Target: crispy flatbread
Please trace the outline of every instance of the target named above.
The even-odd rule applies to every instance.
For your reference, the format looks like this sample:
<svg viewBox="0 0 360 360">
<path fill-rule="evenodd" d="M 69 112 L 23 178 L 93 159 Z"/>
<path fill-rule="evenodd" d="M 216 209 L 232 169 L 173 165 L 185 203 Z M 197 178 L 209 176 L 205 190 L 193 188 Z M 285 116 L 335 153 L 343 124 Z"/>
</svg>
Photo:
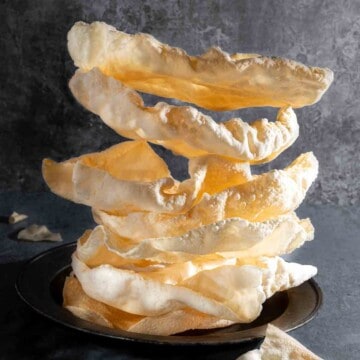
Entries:
<svg viewBox="0 0 360 360">
<path fill-rule="evenodd" d="M 131 314 L 120 310 L 90 298 L 83 290 L 78 280 L 74 277 L 68 277 L 65 282 L 63 292 L 63 306 L 73 313 L 76 316 L 88 321 L 104 326 L 128 331 L 137 333 L 166 336 L 192 329 L 208 329 L 228 326 L 234 323 L 233 321 L 221 319 L 201 313 L 190 308 L 173 311 L 163 315 L 147 317 Z"/>
<path fill-rule="evenodd" d="M 53 192 L 75 202 L 107 210 L 115 210 L 126 213 L 138 210 L 175 213 L 188 210 L 197 198 L 206 174 L 206 168 L 197 168 L 197 172 L 193 174 L 191 178 L 181 183 L 172 178 L 165 163 L 151 148 L 145 141 L 129 141 L 113 146 L 101 152 L 88 154 L 59 163 L 49 159 L 44 159 L 42 169 L 43 177 Z"/>
<path fill-rule="evenodd" d="M 289 107 L 285 107 L 279 110 L 276 122 L 270 122 L 266 119 L 261 119 L 249 124 L 238 118 L 235 118 L 219 124 L 193 107 L 187 106 L 180 107 L 172 106 L 162 102 L 153 107 L 145 107 L 141 97 L 133 90 L 123 85 L 114 78 L 105 76 L 97 68 L 86 73 L 80 70 L 76 72 L 69 84 L 71 90 L 76 99 L 86 108 L 101 117 L 104 122 L 122 136 L 133 139 L 143 139 L 153 143 L 161 145 L 179 154 L 189 158 L 211 154 L 215 154 L 254 164 L 268 162 L 275 158 L 295 141 L 299 133 L 299 128 L 294 111 Z"/>
<path fill-rule="evenodd" d="M 98 226 L 91 232 L 85 232 L 83 240 L 78 242 L 77 251 L 78 257 L 88 265 L 101 264 L 108 264 L 120 267 L 125 266 L 128 262 L 141 265 L 141 261 L 152 263 L 179 263 L 196 259 L 201 256 L 211 258 L 215 254 L 225 258 L 251 258 L 263 256 L 269 257 L 283 255 L 291 252 L 302 245 L 306 241 L 313 240 L 314 230 L 309 219 L 299 220 L 295 214 L 291 214 L 261 223 L 254 223 L 238 218 L 231 218 L 197 228 L 178 236 L 145 239 L 138 242 L 134 242 L 121 238 L 112 232 L 106 227 Z"/>
<path fill-rule="evenodd" d="M 218 48 L 212 48 L 200 56 L 189 56 L 184 50 L 171 47 L 146 34 L 131 35 L 118 31 L 113 27 L 101 22 L 95 22 L 89 25 L 83 22 L 77 22 L 68 33 L 68 50 L 76 66 L 87 72 L 97 67 L 106 75 L 114 77 L 128 86 L 141 91 L 165 97 L 174 98 L 195 104 L 208 109 L 219 110 L 228 110 L 248 107 L 269 106 L 277 107 L 290 106 L 297 108 L 312 104 L 318 101 L 334 79 L 332 71 L 326 68 L 309 67 L 294 61 L 276 57 L 264 57 L 253 54 L 229 54 Z"/>
<path fill-rule="evenodd" d="M 230 218 L 237 217 L 253 222 L 263 222 L 288 213 L 296 209 L 302 202 L 308 190 L 318 173 L 318 162 L 312 153 L 307 153 L 300 156 L 283 170 L 274 170 L 255 177 L 250 181 L 234 186 L 212 195 L 205 193 L 200 201 L 194 205 L 191 210 L 183 214 L 168 214 L 149 212 L 133 212 L 126 214 L 118 212 L 108 212 L 94 208 L 93 212 L 95 221 L 109 228 L 121 237 L 137 240 L 162 237 L 177 236 L 185 233 L 189 230 Z"/>
<path fill-rule="evenodd" d="M 251 322 L 260 314 L 263 302 L 277 291 L 281 291 L 299 285 L 316 274 L 317 270 L 314 266 L 291 263 L 287 263 L 279 257 L 257 259 L 245 264 L 220 266 L 210 270 L 204 270 L 174 285 L 168 284 L 151 278 L 151 273 L 147 272 L 142 273 L 116 268 L 110 265 L 101 265 L 97 267 L 90 268 L 78 258 L 75 252 L 72 257 L 72 265 L 74 273 L 78 279 L 85 293 L 92 298 L 123 311 L 138 315 L 151 316 L 163 315 L 169 312 L 187 308 L 191 308 L 203 313 L 223 319 L 239 322 Z"/>
<path fill-rule="evenodd" d="M 273 325 L 269 324 L 267 327 L 265 339 L 259 350 L 253 350 L 239 357 L 238 360 L 323 360 L 313 353 L 293 338 Z"/>
</svg>

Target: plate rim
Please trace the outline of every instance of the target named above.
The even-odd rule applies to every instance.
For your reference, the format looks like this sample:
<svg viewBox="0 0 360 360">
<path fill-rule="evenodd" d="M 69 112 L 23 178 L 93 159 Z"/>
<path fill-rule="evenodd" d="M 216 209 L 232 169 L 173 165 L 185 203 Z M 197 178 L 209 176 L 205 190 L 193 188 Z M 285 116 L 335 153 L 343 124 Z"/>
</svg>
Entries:
<svg viewBox="0 0 360 360">
<path fill-rule="evenodd" d="M 245 336 L 238 338 L 230 337 L 233 333 L 224 333 L 222 337 L 216 334 L 193 336 L 184 336 L 172 335 L 168 336 L 141 334 L 118 329 L 104 327 L 79 318 L 74 315 L 64 308 L 60 306 L 52 299 L 53 303 L 58 307 L 60 312 L 66 312 L 67 316 L 63 319 L 41 309 L 29 299 L 23 291 L 21 282 L 26 275 L 26 271 L 35 263 L 45 257 L 59 251 L 74 248 L 76 247 L 76 241 L 53 247 L 34 256 L 25 262 L 22 266 L 17 275 L 15 283 L 15 288 L 18 295 L 32 310 L 44 317 L 62 326 L 70 328 L 84 333 L 117 340 L 156 345 L 184 346 L 205 345 L 217 346 L 221 345 L 242 344 L 263 339 L 267 324 L 257 326 L 253 328 L 242 330 L 241 333 L 245 333 Z M 275 319 L 269 322 L 270 323 L 281 328 L 286 332 L 289 332 L 303 326 L 315 318 L 323 304 L 323 293 L 320 287 L 313 277 L 297 287 L 286 290 L 289 293 L 302 286 L 309 285 L 317 299 L 316 304 L 307 315 L 292 326 L 288 326 L 284 328 L 281 326 L 288 316 L 290 301 L 289 297 L 289 304 L 283 313 Z M 69 262 L 64 266 L 58 266 L 56 272 L 52 273 L 52 279 L 65 268 L 69 266 Z M 50 281 L 47 285 L 50 294 Z M 229 338 L 225 335 L 229 334 Z"/>
</svg>

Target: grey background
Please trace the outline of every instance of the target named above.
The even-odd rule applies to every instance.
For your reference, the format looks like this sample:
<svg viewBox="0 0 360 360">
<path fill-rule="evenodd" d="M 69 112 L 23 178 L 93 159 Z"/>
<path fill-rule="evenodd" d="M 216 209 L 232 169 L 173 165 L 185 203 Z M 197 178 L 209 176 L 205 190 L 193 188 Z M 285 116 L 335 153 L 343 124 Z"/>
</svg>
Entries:
<svg viewBox="0 0 360 360">
<path fill-rule="evenodd" d="M 0 10 L 1 51 L 0 66 L 1 91 L 0 96 L 0 190 L 40 191 L 46 189 L 40 173 L 41 161 L 46 156 L 60 161 L 86 152 L 101 150 L 122 139 L 102 123 L 100 119 L 84 110 L 74 101 L 66 85 L 74 70 L 66 48 L 66 33 L 75 21 L 82 20 L 86 21 L 103 20 L 128 33 L 147 32 L 164 42 L 184 48 L 191 54 L 199 54 L 212 45 L 217 45 L 229 52 L 250 52 L 288 57 L 312 65 L 331 67 L 335 73 L 335 80 L 329 91 L 317 105 L 297 110 L 301 131 L 298 141 L 278 159 L 255 171 L 264 171 L 270 167 L 282 167 L 302 152 L 313 150 L 320 162 L 320 176 L 305 200 L 313 204 L 325 203 L 354 205 L 360 202 L 359 120 L 360 108 L 359 96 L 360 68 L 360 2 L 342 0 L 278 1 L 154 1 L 126 0 L 122 1 L 68 0 L 57 1 L 43 0 L 1 1 Z M 223 113 L 212 113 L 217 120 L 224 120 L 236 115 L 250 121 L 265 116 L 273 120 L 276 109 L 265 108 Z M 160 147 L 157 152 L 165 156 L 175 176 L 183 179 L 186 175 L 186 160 L 173 156 Z M 146 96 L 147 104 L 154 104 L 157 98 Z"/>
</svg>

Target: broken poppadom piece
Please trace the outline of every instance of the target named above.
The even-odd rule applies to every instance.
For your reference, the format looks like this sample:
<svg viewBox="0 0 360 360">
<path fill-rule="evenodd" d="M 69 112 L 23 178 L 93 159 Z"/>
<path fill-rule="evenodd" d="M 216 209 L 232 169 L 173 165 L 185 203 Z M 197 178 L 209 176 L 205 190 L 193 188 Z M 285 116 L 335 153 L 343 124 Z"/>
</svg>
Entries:
<svg viewBox="0 0 360 360">
<path fill-rule="evenodd" d="M 239 357 L 237 360 L 322 360 L 322 359 L 303 346 L 303 345 L 283 331 L 270 324 L 267 327 L 265 339 L 259 350 L 253 350 Z"/>
<path fill-rule="evenodd" d="M 9 224 L 14 224 L 24 220 L 28 218 L 28 215 L 24 214 L 20 214 L 14 211 L 9 217 Z"/>
<path fill-rule="evenodd" d="M 128 86 L 140 91 L 189 102 L 208 109 L 217 110 L 228 110 L 249 107 L 269 106 L 276 107 L 291 106 L 295 108 L 313 104 L 318 101 L 333 81 L 333 72 L 327 68 L 309 67 L 294 61 L 278 57 L 264 57 L 253 54 L 229 54 L 218 48 L 212 48 L 200 56 L 190 56 L 182 49 L 174 48 L 160 42 L 150 35 L 144 34 L 131 35 L 118 31 L 113 27 L 101 22 L 95 22 L 89 25 L 83 22 L 77 22 L 68 33 L 68 50 L 76 66 L 87 72 L 97 67 L 106 75 L 114 77 Z"/>
<path fill-rule="evenodd" d="M 189 158 L 211 154 L 215 154 L 254 164 L 268 162 L 275 158 L 295 141 L 299 133 L 299 128 L 296 116 L 291 107 L 285 107 L 279 110 L 276 122 L 270 122 L 266 119 L 261 119 L 249 124 L 236 117 L 223 123 L 216 123 L 212 118 L 189 106 L 172 106 L 162 102 L 153 107 L 145 107 L 142 99 L 137 92 L 123 85 L 116 79 L 103 75 L 97 68 L 85 73 L 78 69 L 68 85 L 76 99 L 87 109 L 100 116 L 105 123 L 122 136 L 133 139 L 142 139 L 166 147 L 175 153 Z"/>
<path fill-rule="evenodd" d="M 62 238 L 60 233 L 54 233 L 49 230 L 45 225 L 42 225 L 32 224 L 19 232 L 17 236 L 18 239 L 37 242 L 38 241 L 49 241 L 58 242 L 62 241 Z"/>
</svg>

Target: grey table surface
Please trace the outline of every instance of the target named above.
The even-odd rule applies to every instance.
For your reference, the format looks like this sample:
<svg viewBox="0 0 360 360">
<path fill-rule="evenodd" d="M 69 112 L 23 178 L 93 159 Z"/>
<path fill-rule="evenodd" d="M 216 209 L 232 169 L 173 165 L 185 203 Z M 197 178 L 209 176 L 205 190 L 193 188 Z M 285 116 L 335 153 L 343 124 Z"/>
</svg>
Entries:
<svg viewBox="0 0 360 360">
<path fill-rule="evenodd" d="M 24 226 L 31 223 L 46 224 L 50 229 L 61 233 L 65 243 L 74 241 L 84 230 L 94 225 L 89 208 L 74 204 L 48 193 L 36 193 L 2 192 L 0 198 L 0 359 L 177 359 L 235 359 L 244 350 L 237 346 L 182 348 L 172 348 L 142 345 L 133 345 L 123 341 L 111 341 L 83 334 L 66 328 L 41 317 L 25 305 L 17 296 L 14 286 L 15 279 L 25 260 L 58 244 L 49 242 L 35 243 L 16 240 L 16 233 Z M 360 209 L 355 207 L 314 206 L 302 205 L 298 211 L 299 216 L 311 218 L 316 230 L 315 240 L 288 256 L 288 260 L 315 265 L 320 270 L 316 278 L 324 293 L 324 304 L 316 318 L 303 327 L 292 332 L 293 336 L 324 359 L 348 360 L 360 358 L 360 235 Z M 12 225 L 6 224 L 7 216 L 14 210 L 28 214 L 30 218 L 24 223 Z"/>
</svg>

